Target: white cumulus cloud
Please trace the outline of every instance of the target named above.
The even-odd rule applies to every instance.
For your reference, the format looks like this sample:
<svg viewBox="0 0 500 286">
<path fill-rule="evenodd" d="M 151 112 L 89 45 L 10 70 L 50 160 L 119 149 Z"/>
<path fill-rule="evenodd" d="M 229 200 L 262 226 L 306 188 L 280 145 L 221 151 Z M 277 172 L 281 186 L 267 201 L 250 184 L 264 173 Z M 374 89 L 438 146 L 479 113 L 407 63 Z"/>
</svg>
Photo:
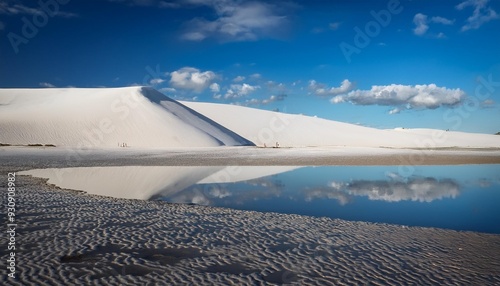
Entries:
<svg viewBox="0 0 500 286">
<path fill-rule="evenodd" d="M 217 83 L 212 83 L 209 87 L 211 92 L 216 93 L 220 92 L 220 85 Z"/>
<path fill-rule="evenodd" d="M 214 72 L 210 71 L 205 71 L 203 72 L 198 69 L 190 67 L 185 67 L 170 73 L 171 78 L 169 84 L 175 88 L 195 91 L 200 92 L 204 90 L 211 85 L 213 81 L 218 77 Z"/>
<path fill-rule="evenodd" d="M 413 19 L 413 23 L 417 26 L 413 30 L 416 35 L 424 35 L 427 31 L 429 28 L 428 24 L 427 23 L 427 16 L 421 13 L 419 13 L 415 15 Z"/>
<path fill-rule="evenodd" d="M 388 112 L 388 113 L 392 115 L 393 114 L 399 114 L 402 110 L 401 108 L 397 107 L 393 109 Z"/>
<path fill-rule="evenodd" d="M 233 81 L 234 82 L 241 82 L 245 80 L 245 77 L 243 76 L 238 76 L 234 78 Z"/>
<path fill-rule="evenodd" d="M 242 84 L 232 84 L 225 94 L 224 98 L 229 99 L 231 99 L 243 97 L 255 91 L 261 87 L 257 85 L 254 86 L 249 84 L 244 83 Z"/>
<path fill-rule="evenodd" d="M 331 103 L 338 104 L 336 103 L 349 102 L 358 105 L 376 105 L 400 107 L 405 106 L 408 108 L 421 108 L 434 109 L 443 106 L 451 107 L 461 104 L 465 100 L 466 96 L 465 92 L 460 89 L 449 89 L 445 87 L 439 87 L 434 84 L 424 85 L 404 85 L 392 84 L 385 86 L 374 86 L 369 90 L 355 90 L 343 95 L 336 96 L 331 99 Z M 392 114 L 399 112 L 402 109 L 392 110 Z"/>
<path fill-rule="evenodd" d="M 344 94 L 352 90 L 355 86 L 354 84 L 347 79 L 344 79 L 341 83 L 339 87 L 332 87 L 330 88 L 323 84 L 319 83 L 314 80 L 310 80 L 309 83 L 309 89 L 315 94 L 321 96 L 335 95 Z"/>
<path fill-rule="evenodd" d="M 160 84 L 164 82 L 165 82 L 165 80 L 160 78 L 153 78 L 155 79 L 151 79 L 149 83 L 151 85 L 155 86 Z"/>
</svg>

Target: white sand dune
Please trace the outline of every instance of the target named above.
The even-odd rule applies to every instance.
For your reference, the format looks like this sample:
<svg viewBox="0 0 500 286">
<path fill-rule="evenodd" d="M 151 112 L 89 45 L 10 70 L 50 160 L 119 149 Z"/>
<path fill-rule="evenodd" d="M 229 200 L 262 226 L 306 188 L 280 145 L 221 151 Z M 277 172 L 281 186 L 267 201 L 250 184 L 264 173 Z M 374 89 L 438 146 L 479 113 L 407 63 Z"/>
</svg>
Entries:
<svg viewBox="0 0 500 286">
<path fill-rule="evenodd" d="M 260 146 L 275 146 L 276 142 L 282 147 L 346 146 L 363 147 L 427 148 L 451 147 L 472 148 L 500 148 L 500 136 L 460 132 L 448 132 L 432 129 L 405 129 L 383 130 L 334 121 L 313 117 L 268 111 L 239 106 L 220 104 L 193 102 L 181 102 L 185 105 L 207 116 Z"/>
<path fill-rule="evenodd" d="M 200 114 L 167 97 L 153 89 L 145 87 L 129 87 L 127 88 L 110 88 L 88 89 L 73 88 L 55 89 L 0 89 L 0 143 L 13 144 L 53 144 L 59 146 L 84 147 L 100 148 L 105 147 L 117 147 L 124 142 L 128 147 L 209 147 L 227 145 L 253 145 L 249 141 Z"/>
<path fill-rule="evenodd" d="M 56 146 L 86 148 L 102 148 L 117 147 L 124 142 L 128 147 L 143 148 L 161 148 L 233 146 L 244 145 L 273 146 L 277 143 L 282 147 L 324 147 L 328 146 L 367 147 L 420 148 L 456 147 L 465 148 L 500 148 L 500 136 L 459 132 L 450 132 L 428 129 L 405 129 L 383 130 L 301 115 L 287 114 L 231 105 L 189 102 L 178 102 L 151 88 L 145 87 L 128 87 L 126 88 L 107 88 L 85 89 L 75 88 L 53 89 L 0 89 L 0 143 L 15 145 L 42 144 L 52 144 Z"/>
</svg>

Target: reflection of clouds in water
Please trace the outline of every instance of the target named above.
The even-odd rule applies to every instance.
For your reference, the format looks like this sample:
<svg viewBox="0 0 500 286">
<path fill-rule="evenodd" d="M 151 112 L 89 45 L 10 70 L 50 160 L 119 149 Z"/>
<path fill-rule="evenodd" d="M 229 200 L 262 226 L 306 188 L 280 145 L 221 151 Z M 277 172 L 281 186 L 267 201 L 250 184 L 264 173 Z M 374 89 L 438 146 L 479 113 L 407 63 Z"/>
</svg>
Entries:
<svg viewBox="0 0 500 286">
<path fill-rule="evenodd" d="M 387 172 L 386 174 L 386 178 L 387 177 L 392 180 L 395 181 L 404 181 L 406 180 L 405 177 L 404 177 L 397 173 L 393 172 Z"/>
<path fill-rule="evenodd" d="M 311 201 L 315 199 L 334 199 L 338 201 L 340 205 L 344 205 L 352 201 L 354 196 L 365 196 L 372 200 L 381 200 L 389 202 L 409 201 L 430 202 L 438 199 L 447 198 L 456 198 L 460 193 L 460 187 L 455 181 L 448 179 L 438 180 L 434 178 L 413 178 L 406 181 L 386 180 L 371 181 L 365 180 L 357 180 L 349 183 L 338 181 L 330 182 L 327 187 L 322 187 L 307 189 L 302 192 L 306 201 Z M 398 177 L 388 176 L 392 178 L 402 179 Z"/>
<path fill-rule="evenodd" d="M 476 185 L 477 185 L 482 188 L 489 188 L 495 185 L 500 185 L 500 178 L 492 178 L 488 179 L 486 178 L 482 178 L 477 180 Z"/>
<path fill-rule="evenodd" d="M 328 187 L 320 187 L 311 189 L 307 189 L 302 192 L 305 198 L 305 201 L 309 202 L 315 199 L 332 199 L 337 200 L 340 205 L 344 205 L 351 202 L 352 198 L 350 195 L 340 189 L 336 189 L 335 187 L 330 186 Z M 339 185 L 343 185 L 345 183 L 340 183 L 332 182 Z"/>
<path fill-rule="evenodd" d="M 437 199 L 448 198 L 454 198 L 460 194 L 460 187 L 455 181 L 448 179 L 438 180 L 434 178 L 414 178 L 407 181 L 408 182 L 392 181 L 367 181 L 361 180 L 352 182 L 347 185 L 346 190 L 349 194 L 357 196 L 366 196 L 371 200 L 382 200 L 391 202 L 395 202 L 407 200 L 423 202 L 430 202 Z"/>
<path fill-rule="evenodd" d="M 282 182 L 278 180 L 274 181 L 272 177 L 264 177 L 243 182 L 238 186 L 242 187 L 234 189 L 231 193 L 231 197 L 225 198 L 222 201 L 226 204 L 237 204 L 241 205 L 246 201 L 250 201 L 261 200 L 276 197 L 280 197 L 282 194 L 285 186 Z M 224 187 L 230 192 L 227 188 L 229 187 L 227 186 Z"/>
<path fill-rule="evenodd" d="M 211 205 L 211 201 L 207 198 L 203 190 L 200 186 L 193 186 L 189 188 L 174 195 L 173 196 L 165 197 L 163 198 L 168 198 L 168 201 L 174 203 L 189 203 L 208 206 L 209 205 Z"/>
<path fill-rule="evenodd" d="M 275 190 L 279 190 L 279 191 L 283 190 L 284 186 L 284 184 L 279 180 L 274 181 L 269 178 L 270 177 L 266 177 L 262 178 L 259 178 L 251 180 L 246 181 L 243 183 L 256 187 L 264 187 L 268 189 Z"/>
<path fill-rule="evenodd" d="M 234 184 L 208 184 L 192 186 L 170 197 L 163 197 L 170 202 L 179 203 L 191 203 L 203 205 L 218 205 L 216 201 L 231 205 L 240 205 L 247 201 L 252 201 L 265 199 L 275 197 L 281 197 L 285 185 L 280 181 L 272 181 L 271 178 L 261 178 Z"/>
<path fill-rule="evenodd" d="M 493 184 L 494 183 L 490 180 L 486 179 L 482 179 L 478 180 L 478 185 L 483 188 L 488 188 L 492 186 Z"/>
<path fill-rule="evenodd" d="M 396 174 L 387 173 L 388 180 L 356 180 L 349 182 L 333 181 L 324 186 L 307 188 L 297 193 L 291 192 L 286 192 L 288 199 L 309 202 L 318 199 L 327 199 L 336 200 L 341 206 L 351 203 L 356 196 L 364 196 L 370 199 L 391 202 L 408 201 L 429 202 L 445 198 L 456 198 L 460 193 L 460 185 L 452 179 L 419 178 L 402 178 Z M 274 180 L 271 176 L 233 184 L 224 183 L 220 184 L 212 184 L 194 185 L 166 199 L 171 202 L 180 203 L 191 203 L 203 205 L 241 205 L 249 201 L 263 200 L 273 198 L 279 198 L 284 195 L 285 185 L 279 180 Z"/>
<path fill-rule="evenodd" d="M 208 193 L 209 196 L 215 198 L 223 198 L 228 197 L 232 195 L 230 191 L 226 188 L 220 185 L 216 185 L 209 188 Z"/>
</svg>

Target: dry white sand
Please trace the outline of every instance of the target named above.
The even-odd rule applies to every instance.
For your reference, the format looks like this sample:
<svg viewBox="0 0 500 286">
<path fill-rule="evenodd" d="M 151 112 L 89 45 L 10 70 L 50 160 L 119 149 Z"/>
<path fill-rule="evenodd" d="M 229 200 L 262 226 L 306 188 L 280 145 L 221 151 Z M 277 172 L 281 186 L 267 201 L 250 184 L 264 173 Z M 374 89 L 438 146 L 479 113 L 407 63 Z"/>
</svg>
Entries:
<svg viewBox="0 0 500 286">
<path fill-rule="evenodd" d="M 500 164 L 500 149 L 462 149 L 458 148 L 438 149 L 404 149 L 353 147 L 271 148 L 243 147 L 187 148 L 152 149 L 122 148 L 93 149 L 35 147 L 0 147 L 0 161 L 6 166 L 12 166 L 36 168 L 57 168 L 86 166 L 90 167 L 107 166 L 236 166 L 240 165 L 251 166 L 276 166 L 353 165 L 395 165 L 399 166 L 420 165 L 482 164 Z"/>
<path fill-rule="evenodd" d="M 495 285 L 500 283 L 500 236 L 496 235 L 415 227 L 407 227 L 270 213 L 263 213 L 149 201 L 116 199 L 63 190 L 45 184 L 43 180 L 25 176 L 17 176 L 17 215 L 18 231 L 17 268 L 19 276 L 17 280 L 7 280 L 5 268 L 0 269 L 4 285 L 161 285 L 348 285 L 359 284 L 382 285 Z M 5 189 L 7 171 L 14 171 L 9 167 L 1 167 L 0 186 Z M 7 251 L 3 246 L 0 250 L 3 262 Z M 4 206 L 6 196 L 1 196 Z M 5 245 L 5 235 L 0 244 Z"/>
</svg>

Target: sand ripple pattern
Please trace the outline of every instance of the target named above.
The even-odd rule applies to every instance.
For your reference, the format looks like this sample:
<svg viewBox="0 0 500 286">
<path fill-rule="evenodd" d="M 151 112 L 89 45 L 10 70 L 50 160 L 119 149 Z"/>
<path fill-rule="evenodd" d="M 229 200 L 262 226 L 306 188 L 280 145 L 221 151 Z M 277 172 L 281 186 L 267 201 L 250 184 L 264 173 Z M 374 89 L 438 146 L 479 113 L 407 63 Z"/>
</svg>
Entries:
<svg viewBox="0 0 500 286">
<path fill-rule="evenodd" d="M 16 281 L 6 278 L 6 271 L 2 266 L 0 283 L 4 285 L 356 285 L 500 285 L 500 236 L 487 234 L 347 221 L 282 214 L 253 212 L 200 206 L 170 204 L 161 202 L 118 199 L 88 195 L 80 192 L 64 190 L 45 184 L 45 180 L 19 175 L 17 191 L 19 206 L 17 213 L 19 247 L 17 251 L 19 276 Z M 6 247 L 0 247 L 3 262 L 7 256 Z M 0 186 L 5 191 L 6 176 L 2 176 Z M 1 245 L 6 245 L 6 237 L 2 236 Z M 6 203 L 6 196 L 2 194 L 2 205 Z"/>
</svg>

